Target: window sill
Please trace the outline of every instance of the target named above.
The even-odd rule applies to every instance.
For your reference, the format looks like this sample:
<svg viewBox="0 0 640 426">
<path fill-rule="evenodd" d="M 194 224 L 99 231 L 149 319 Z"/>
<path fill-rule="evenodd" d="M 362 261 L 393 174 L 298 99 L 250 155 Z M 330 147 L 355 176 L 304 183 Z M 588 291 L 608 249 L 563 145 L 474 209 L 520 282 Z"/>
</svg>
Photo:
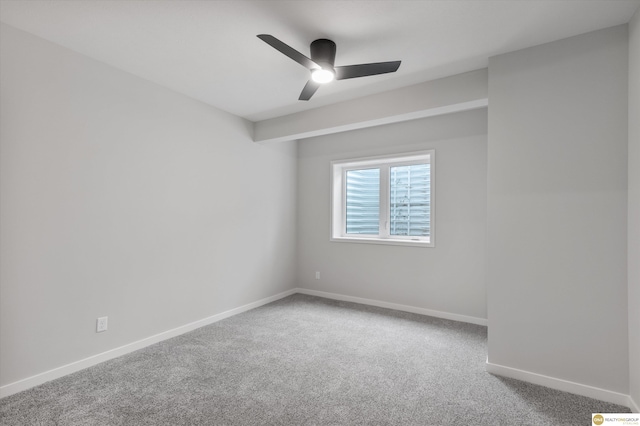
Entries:
<svg viewBox="0 0 640 426">
<path fill-rule="evenodd" d="M 430 248 L 434 247 L 433 241 L 417 240 L 405 240 L 393 239 L 371 238 L 342 237 L 331 237 L 329 241 L 334 242 L 359 243 L 369 244 L 388 245 L 406 246 L 421 247 L 425 248 L 430 247 Z"/>
</svg>

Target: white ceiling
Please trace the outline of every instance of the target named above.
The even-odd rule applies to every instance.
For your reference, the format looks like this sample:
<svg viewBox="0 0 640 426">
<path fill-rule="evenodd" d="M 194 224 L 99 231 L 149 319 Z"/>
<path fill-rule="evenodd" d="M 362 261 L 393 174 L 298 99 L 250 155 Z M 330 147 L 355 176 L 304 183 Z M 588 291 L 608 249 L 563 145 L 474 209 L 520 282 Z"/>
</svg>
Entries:
<svg viewBox="0 0 640 426">
<path fill-rule="evenodd" d="M 599 0 L 401 1 L 281 1 L 259 0 L 242 1 L 146 0 L 1 0 L 0 20 L 81 53 L 234 114 L 257 121 L 485 67 L 490 56 L 628 22 L 640 4 L 640 0 Z M 271 34 L 308 56 L 310 42 L 318 38 L 330 38 L 337 43 L 336 65 L 403 60 L 397 73 L 336 82 L 320 88 L 309 102 L 297 101 L 298 95 L 308 79 L 308 71 L 257 38 L 260 33 Z"/>
</svg>

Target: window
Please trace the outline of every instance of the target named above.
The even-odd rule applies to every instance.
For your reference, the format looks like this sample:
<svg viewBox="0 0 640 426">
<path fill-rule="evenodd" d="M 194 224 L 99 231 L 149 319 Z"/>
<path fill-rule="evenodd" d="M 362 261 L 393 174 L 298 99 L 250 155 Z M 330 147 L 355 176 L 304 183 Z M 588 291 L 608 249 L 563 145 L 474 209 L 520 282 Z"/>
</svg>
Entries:
<svg viewBox="0 0 640 426">
<path fill-rule="evenodd" d="M 331 240 L 382 244 L 413 245 L 427 247 L 434 247 L 434 193 L 433 188 L 434 150 L 421 152 L 380 157 L 335 161 L 331 163 L 332 181 L 332 209 Z"/>
</svg>

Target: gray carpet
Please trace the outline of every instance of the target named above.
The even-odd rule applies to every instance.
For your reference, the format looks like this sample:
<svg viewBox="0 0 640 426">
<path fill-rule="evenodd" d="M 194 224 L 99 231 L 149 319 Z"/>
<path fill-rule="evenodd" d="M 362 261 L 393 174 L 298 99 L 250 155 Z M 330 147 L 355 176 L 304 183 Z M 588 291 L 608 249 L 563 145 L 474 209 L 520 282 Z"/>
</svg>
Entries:
<svg viewBox="0 0 640 426">
<path fill-rule="evenodd" d="M 628 408 L 488 374 L 485 370 L 486 352 L 486 327 L 479 326 L 407 313 L 296 294 L 284 299 L 0 400 L 0 423 L 4 425 L 414 425 L 590 425 L 592 412 L 629 412 Z"/>
</svg>

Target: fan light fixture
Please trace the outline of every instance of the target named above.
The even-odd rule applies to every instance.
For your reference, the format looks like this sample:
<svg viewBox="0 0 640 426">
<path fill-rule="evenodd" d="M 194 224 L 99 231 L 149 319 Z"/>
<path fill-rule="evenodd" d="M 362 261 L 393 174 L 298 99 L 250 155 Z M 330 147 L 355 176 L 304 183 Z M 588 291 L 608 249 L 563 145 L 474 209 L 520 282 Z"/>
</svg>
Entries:
<svg viewBox="0 0 640 426">
<path fill-rule="evenodd" d="M 331 70 L 320 68 L 318 69 L 314 69 L 311 73 L 311 77 L 314 82 L 322 84 L 327 83 L 333 81 L 335 77 L 335 73 Z"/>
</svg>

